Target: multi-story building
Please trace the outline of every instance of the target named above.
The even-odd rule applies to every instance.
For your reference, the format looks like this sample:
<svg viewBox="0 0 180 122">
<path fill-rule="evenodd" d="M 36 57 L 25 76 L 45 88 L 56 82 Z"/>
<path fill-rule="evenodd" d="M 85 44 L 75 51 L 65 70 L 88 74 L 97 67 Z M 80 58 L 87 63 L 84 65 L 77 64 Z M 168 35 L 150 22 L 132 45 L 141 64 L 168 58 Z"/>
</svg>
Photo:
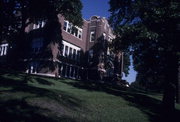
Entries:
<svg viewBox="0 0 180 122">
<path fill-rule="evenodd" d="M 106 18 L 97 16 L 93 16 L 88 20 L 83 20 L 83 24 L 82 27 L 75 26 L 67 20 L 61 15 L 59 13 L 58 17 L 58 21 L 61 28 L 61 33 L 58 34 L 62 35 L 62 40 L 56 41 L 47 40 L 47 36 L 51 35 L 51 30 L 47 30 L 48 22 L 44 20 L 37 23 L 30 23 L 28 19 L 27 22 L 28 24 L 25 29 L 25 32 L 27 36 L 28 44 L 30 44 L 28 58 L 24 59 L 26 66 L 26 72 L 34 74 L 52 76 L 57 76 L 77 79 L 81 79 L 83 77 L 88 78 L 92 69 L 97 72 L 99 68 L 102 72 L 104 69 L 104 60 L 105 55 L 111 54 L 107 45 L 112 41 L 112 39 L 116 37 L 114 36 L 111 28 Z"/>
</svg>

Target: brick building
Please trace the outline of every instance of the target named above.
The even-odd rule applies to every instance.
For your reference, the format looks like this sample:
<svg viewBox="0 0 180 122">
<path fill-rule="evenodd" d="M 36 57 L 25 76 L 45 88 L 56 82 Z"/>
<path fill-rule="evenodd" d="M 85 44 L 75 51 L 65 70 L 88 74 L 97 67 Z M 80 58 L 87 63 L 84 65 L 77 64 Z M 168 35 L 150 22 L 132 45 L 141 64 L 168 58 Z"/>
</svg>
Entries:
<svg viewBox="0 0 180 122">
<path fill-rule="evenodd" d="M 27 45 L 29 45 L 29 49 L 28 58 L 23 59 L 25 63 L 24 71 L 28 73 L 40 75 L 65 77 L 76 79 L 80 79 L 84 77 L 88 78 L 89 69 L 94 69 L 94 71 L 98 71 L 98 68 L 103 70 L 103 65 L 98 65 L 104 63 L 104 55 L 111 55 L 107 44 L 112 42 L 112 39 L 115 38 L 106 18 L 97 16 L 93 16 L 88 20 L 83 20 L 83 25 L 80 27 L 75 26 L 59 14 L 58 17 L 58 21 L 61 28 L 62 41 L 55 41 L 47 40 L 46 36 L 50 35 L 51 31 L 47 31 L 48 22 L 44 20 L 40 21 L 36 23 L 30 23 L 30 20 L 27 20 L 27 25 L 25 29 L 25 32 L 27 36 Z M 0 53 L 6 53 L 6 51 L 2 52 L 6 47 L 4 49 L 4 44 Z M 91 59 L 97 59 L 96 60 Z"/>
</svg>

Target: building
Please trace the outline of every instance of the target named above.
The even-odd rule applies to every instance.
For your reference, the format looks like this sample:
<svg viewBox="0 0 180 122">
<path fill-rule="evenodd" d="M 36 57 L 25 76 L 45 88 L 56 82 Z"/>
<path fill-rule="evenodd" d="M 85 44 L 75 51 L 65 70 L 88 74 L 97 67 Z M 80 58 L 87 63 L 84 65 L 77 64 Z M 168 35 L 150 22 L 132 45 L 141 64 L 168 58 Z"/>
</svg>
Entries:
<svg viewBox="0 0 180 122">
<path fill-rule="evenodd" d="M 57 32 L 62 35 L 62 40 L 58 40 L 54 41 L 51 40 L 53 33 L 51 29 L 52 27 L 48 25 L 48 21 L 45 20 L 39 21 L 36 23 L 30 22 L 29 18 L 26 23 L 28 23 L 25 29 L 25 32 L 27 36 L 26 45 L 27 45 L 28 55 L 27 57 L 23 59 L 25 65 L 23 67 L 25 72 L 33 74 L 50 76 L 57 77 L 63 77 L 75 79 L 90 78 L 90 75 L 95 75 L 91 73 L 105 72 L 105 57 L 111 54 L 107 43 L 111 43 L 113 38 L 116 38 L 113 34 L 112 30 L 106 18 L 97 16 L 93 16 L 88 20 L 83 20 L 83 24 L 82 27 L 75 26 L 58 13 L 58 19 L 60 30 Z M 0 50 L 4 50 L 7 48 L 2 45 L 4 47 Z M 2 54 L 6 54 L 6 50 L 5 52 Z"/>
</svg>

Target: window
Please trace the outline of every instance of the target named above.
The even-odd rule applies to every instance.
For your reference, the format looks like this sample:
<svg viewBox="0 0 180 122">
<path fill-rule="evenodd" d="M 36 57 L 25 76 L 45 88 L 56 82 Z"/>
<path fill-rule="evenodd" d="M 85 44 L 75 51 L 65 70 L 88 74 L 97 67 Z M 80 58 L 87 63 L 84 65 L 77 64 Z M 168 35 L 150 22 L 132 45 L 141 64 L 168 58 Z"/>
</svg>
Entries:
<svg viewBox="0 0 180 122">
<path fill-rule="evenodd" d="M 76 27 L 75 31 L 75 35 L 77 38 L 78 34 L 78 29 Z"/>
<path fill-rule="evenodd" d="M 72 48 L 70 46 L 69 53 L 69 58 L 72 58 Z"/>
<path fill-rule="evenodd" d="M 95 31 L 91 31 L 90 36 L 90 42 L 94 42 L 95 40 Z"/>
<path fill-rule="evenodd" d="M 63 28 L 66 32 L 67 30 L 68 22 L 66 21 L 64 21 L 64 26 Z"/>
<path fill-rule="evenodd" d="M 33 29 L 36 29 L 37 27 L 37 25 L 35 24 L 33 24 Z"/>
<path fill-rule="evenodd" d="M 91 65 L 93 62 L 93 50 L 92 49 L 90 50 L 89 51 L 88 61 Z"/>
<path fill-rule="evenodd" d="M 93 58 L 93 50 L 91 50 L 93 49 L 89 50 L 89 58 Z"/>
<path fill-rule="evenodd" d="M 45 24 L 45 21 L 38 21 L 38 22 L 33 24 L 33 29 L 43 28 Z"/>
<path fill-rule="evenodd" d="M 80 51 L 77 51 L 77 60 L 80 61 Z"/>
<path fill-rule="evenodd" d="M 34 53 L 39 53 L 43 45 L 43 38 L 37 38 L 33 40 L 32 43 L 32 48 Z"/>
<path fill-rule="evenodd" d="M 78 30 L 78 38 L 81 39 L 82 37 L 82 30 Z"/>
<path fill-rule="evenodd" d="M 65 46 L 65 56 L 69 55 L 68 54 L 68 46 Z"/>
<path fill-rule="evenodd" d="M 69 23 L 68 25 L 67 32 L 71 33 L 72 31 L 72 24 Z"/>
<path fill-rule="evenodd" d="M 4 52 L 3 54 L 4 48 L 2 45 L 1 50 L 1 56 L 3 56 Z"/>
<path fill-rule="evenodd" d="M 8 44 L 4 44 L 0 45 L 0 56 L 6 55 L 7 54 Z"/>
<path fill-rule="evenodd" d="M 61 55 L 64 55 L 64 44 L 62 44 L 61 51 Z"/>
<path fill-rule="evenodd" d="M 0 55 L 3 56 L 4 47 L 2 45 L 0 48 L 0 53 L 1 51 Z"/>
<path fill-rule="evenodd" d="M 77 28 L 73 26 L 72 29 L 72 34 L 77 37 L 78 35 L 78 29 Z"/>
<path fill-rule="evenodd" d="M 76 60 L 76 50 L 74 48 L 73 53 L 73 59 Z"/>
<path fill-rule="evenodd" d="M 30 65 L 30 73 L 35 73 L 36 74 L 38 69 L 39 63 L 37 62 L 31 62 Z"/>
<path fill-rule="evenodd" d="M 37 29 L 40 28 L 41 28 L 42 23 L 40 22 L 42 21 L 38 21 L 36 29 L 37 27 Z"/>
</svg>

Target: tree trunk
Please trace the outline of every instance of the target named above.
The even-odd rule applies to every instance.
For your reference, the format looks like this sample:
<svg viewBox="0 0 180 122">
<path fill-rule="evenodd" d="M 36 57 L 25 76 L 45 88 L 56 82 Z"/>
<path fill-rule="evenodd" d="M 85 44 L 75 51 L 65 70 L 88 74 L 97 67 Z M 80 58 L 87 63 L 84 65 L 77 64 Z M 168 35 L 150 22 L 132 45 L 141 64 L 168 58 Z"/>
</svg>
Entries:
<svg viewBox="0 0 180 122">
<path fill-rule="evenodd" d="M 164 92 L 163 97 L 163 110 L 166 110 L 163 112 L 170 112 L 174 111 L 175 107 L 175 85 L 173 83 L 169 82 L 165 84 Z"/>
<path fill-rule="evenodd" d="M 178 61 L 176 55 L 173 55 L 174 53 L 167 52 L 166 54 L 167 58 L 166 56 L 166 61 L 164 63 L 166 64 L 165 69 L 165 82 L 164 87 L 163 104 L 163 109 L 166 109 L 163 111 L 168 113 L 174 111 L 175 107 L 175 102 L 177 87 L 177 83 L 178 79 L 177 81 L 178 68 L 177 61 Z"/>
<path fill-rule="evenodd" d="M 176 98 L 176 102 L 180 104 L 180 62 L 179 60 L 178 73 L 178 78 L 177 85 Z"/>
</svg>

